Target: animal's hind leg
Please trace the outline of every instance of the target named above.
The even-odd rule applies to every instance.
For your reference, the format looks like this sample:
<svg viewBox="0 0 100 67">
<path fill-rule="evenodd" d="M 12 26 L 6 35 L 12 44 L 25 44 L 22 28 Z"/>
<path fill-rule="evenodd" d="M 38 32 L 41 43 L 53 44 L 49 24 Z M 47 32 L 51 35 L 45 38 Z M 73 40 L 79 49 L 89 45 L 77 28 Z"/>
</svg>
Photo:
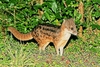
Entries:
<svg viewBox="0 0 100 67">
<path fill-rule="evenodd" d="M 40 52 L 38 53 L 42 54 L 40 53 L 45 54 L 45 50 L 46 46 L 50 43 L 48 42 L 47 42 L 43 44 L 39 44 L 39 50 Z"/>
<path fill-rule="evenodd" d="M 51 42 L 47 42 L 42 46 L 42 50 L 45 50 L 46 46 Z"/>
<path fill-rule="evenodd" d="M 47 42 L 39 44 L 39 50 L 42 51 L 40 50 L 45 50 L 46 46 L 51 42 Z"/>
</svg>

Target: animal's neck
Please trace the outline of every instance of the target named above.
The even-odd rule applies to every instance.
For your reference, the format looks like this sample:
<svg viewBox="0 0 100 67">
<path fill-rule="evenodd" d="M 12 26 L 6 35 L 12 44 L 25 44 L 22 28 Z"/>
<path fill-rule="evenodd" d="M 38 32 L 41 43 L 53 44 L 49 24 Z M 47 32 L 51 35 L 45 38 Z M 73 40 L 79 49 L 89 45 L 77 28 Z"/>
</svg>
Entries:
<svg viewBox="0 0 100 67">
<path fill-rule="evenodd" d="M 61 28 L 61 32 L 60 32 L 63 40 L 69 40 L 69 39 L 71 35 L 71 33 L 69 33 L 69 29 L 65 27 L 65 24 L 62 24 Z"/>
<path fill-rule="evenodd" d="M 65 40 L 69 40 L 69 39 L 71 35 L 71 33 L 69 33 L 66 29 L 61 32 L 62 35 L 62 39 Z"/>
</svg>

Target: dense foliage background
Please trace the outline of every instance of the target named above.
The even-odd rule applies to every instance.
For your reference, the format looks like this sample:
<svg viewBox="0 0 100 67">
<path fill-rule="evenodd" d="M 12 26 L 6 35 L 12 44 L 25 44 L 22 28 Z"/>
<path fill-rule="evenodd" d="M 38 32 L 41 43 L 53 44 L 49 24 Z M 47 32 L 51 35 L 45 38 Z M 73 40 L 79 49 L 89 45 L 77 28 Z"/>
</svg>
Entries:
<svg viewBox="0 0 100 67">
<path fill-rule="evenodd" d="M 89 0 L 85 1 L 86 0 L 80 1 L 82 0 L 63 0 L 59 1 L 53 0 L 43 0 L 45 1 L 39 0 L 24 0 L 26 1 L 20 0 L 1 0 L 0 3 L 0 14 L 1 12 L 0 17 L 1 15 L 0 20 L 2 28 L 3 27 L 13 26 L 18 28 L 22 32 L 27 32 L 31 30 L 31 28 L 35 28 L 33 27 L 37 25 L 37 24 L 44 23 L 49 23 L 59 25 L 59 23 L 62 23 L 62 20 L 66 18 L 74 18 L 78 27 L 81 25 L 85 26 L 86 27 L 92 24 L 94 22 L 98 20 L 100 16 L 100 4 L 99 6 L 100 2 L 97 0 L 91 0 L 93 1 Z M 82 21 L 79 20 L 83 17 Z M 84 22 L 84 24 L 80 23 L 83 22 Z M 91 21 L 92 23 L 90 23 Z"/>
<path fill-rule="evenodd" d="M 72 66 L 72 67 L 76 66 L 76 67 L 81 64 L 83 67 L 87 65 L 87 66 L 90 65 L 99 67 L 100 66 L 99 62 L 100 64 L 99 56 L 100 58 L 100 22 L 100 0 L 0 0 L 0 40 L 1 40 L 0 45 L 0 66 L 10 66 L 12 63 L 12 67 L 16 65 L 17 67 L 21 66 L 21 67 L 25 66 L 26 67 L 32 65 L 38 67 L 38 66 L 40 67 L 44 65 L 47 66 L 53 67 L 57 65 L 59 67 L 63 65 Z M 70 46 L 67 46 L 70 48 L 65 50 L 68 50 L 64 52 L 66 52 L 65 57 L 60 57 L 63 60 L 59 60 L 57 63 L 57 60 L 59 57 L 53 58 L 55 57 L 54 55 L 52 60 L 51 58 L 51 54 L 49 54 L 48 54 L 43 58 L 43 55 L 38 56 L 39 55 L 37 54 L 30 58 L 30 54 L 28 57 L 28 53 L 32 53 L 33 56 L 33 52 L 35 53 L 37 53 L 38 48 L 37 46 L 29 45 L 25 46 L 19 45 L 17 44 L 22 44 L 17 41 L 17 43 L 15 43 L 16 41 L 11 37 L 7 31 L 8 26 L 12 26 L 19 30 L 20 32 L 25 33 L 30 32 L 35 26 L 39 24 L 46 23 L 57 25 L 61 25 L 61 24 L 65 18 L 73 18 L 75 19 L 75 23 L 77 27 L 78 33 L 77 39 L 73 39 L 70 44 L 74 44 Z M 52 50 L 51 53 L 55 52 L 53 49 L 53 48 L 48 48 L 48 53 L 49 53 L 50 49 Z M 45 60 L 46 60 L 46 62 L 42 62 L 42 58 Z M 89 58 L 87 58 L 87 54 L 89 54 Z M 65 58 L 66 56 L 67 53 L 68 58 Z M 29 42 L 28 44 L 34 44 Z M 20 63 L 18 61 L 24 62 L 22 63 Z M 38 64 L 39 61 L 42 64 Z M 38 58 L 34 58 L 37 56 L 39 57 Z M 20 58 L 23 57 L 21 60 L 18 58 Z M 76 61 L 78 65 L 73 65 L 76 64 Z M 76 51 L 72 53 L 71 53 L 72 51 Z M 81 54 L 76 54 L 80 52 Z M 78 59 L 76 56 L 76 55 L 79 57 Z M 27 57 L 29 59 L 24 59 Z M 17 60 L 14 62 L 15 58 Z M 29 52 L 28 51 L 28 49 L 30 49 Z M 31 59 L 35 59 L 33 60 L 29 60 Z M 20 49 L 21 51 L 17 50 Z M 51 65 L 51 66 L 49 65 L 50 63 Z M 23 50 L 26 49 L 25 51 Z M 31 50 L 33 49 L 34 51 Z M 50 57 L 47 56 L 49 55 Z M 84 58 L 86 57 L 87 59 Z M 83 58 L 85 59 L 80 59 Z M 36 50 L 35 48 L 36 46 Z M 18 52 L 20 53 L 17 53 Z M 92 58 L 93 57 L 95 58 Z M 63 63 L 60 63 L 61 62 Z M 59 64 L 61 65 L 58 65 Z"/>
</svg>

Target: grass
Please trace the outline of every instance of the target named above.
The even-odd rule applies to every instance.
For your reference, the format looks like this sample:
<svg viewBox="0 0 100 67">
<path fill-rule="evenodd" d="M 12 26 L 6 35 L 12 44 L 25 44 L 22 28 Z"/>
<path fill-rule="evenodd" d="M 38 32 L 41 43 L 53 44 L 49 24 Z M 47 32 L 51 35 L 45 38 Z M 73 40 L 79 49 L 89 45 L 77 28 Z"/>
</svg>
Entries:
<svg viewBox="0 0 100 67">
<path fill-rule="evenodd" d="M 92 30 L 91 33 L 87 33 L 91 30 L 86 29 L 83 34 L 83 37 L 82 38 L 74 39 L 76 40 L 72 39 L 71 40 L 68 45 L 64 50 L 64 55 L 62 56 L 56 56 L 56 52 L 54 46 L 51 46 L 49 45 L 44 52 L 40 53 L 39 52 L 37 44 L 32 42 L 28 42 L 25 44 L 22 43 L 18 41 L 14 40 L 15 39 L 11 36 L 6 36 L 6 38 L 1 38 L 0 47 L 0 67 L 100 67 L 100 39 L 99 41 L 100 37 L 99 30 Z"/>
</svg>

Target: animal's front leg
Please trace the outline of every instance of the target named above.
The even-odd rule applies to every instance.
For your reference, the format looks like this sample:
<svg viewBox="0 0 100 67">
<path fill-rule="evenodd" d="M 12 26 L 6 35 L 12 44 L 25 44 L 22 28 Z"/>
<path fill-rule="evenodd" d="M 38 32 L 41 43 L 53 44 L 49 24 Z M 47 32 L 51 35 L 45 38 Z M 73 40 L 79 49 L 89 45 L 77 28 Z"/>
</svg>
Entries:
<svg viewBox="0 0 100 67">
<path fill-rule="evenodd" d="M 63 54 L 64 46 L 66 45 L 67 41 L 65 39 L 63 42 L 62 40 L 59 47 L 60 51 L 60 56 L 64 55 Z"/>
<path fill-rule="evenodd" d="M 55 47 L 57 55 L 58 57 L 58 55 L 62 56 L 63 52 L 63 47 L 58 46 L 60 45 L 60 43 L 55 46 Z"/>
<path fill-rule="evenodd" d="M 55 47 L 57 55 L 58 56 L 60 52 L 59 53 L 59 49 L 56 45 Z"/>
<path fill-rule="evenodd" d="M 64 46 L 62 47 L 60 47 L 60 56 L 62 56 L 63 52 L 63 50 Z"/>
<path fill-rule="evenodd" d="M 58 55 L 62 56 L 63 52 L 63 50 L 64 46 L 59 46 L 61 47 L 56 47 L 57 57 Z"/>
</svg>

